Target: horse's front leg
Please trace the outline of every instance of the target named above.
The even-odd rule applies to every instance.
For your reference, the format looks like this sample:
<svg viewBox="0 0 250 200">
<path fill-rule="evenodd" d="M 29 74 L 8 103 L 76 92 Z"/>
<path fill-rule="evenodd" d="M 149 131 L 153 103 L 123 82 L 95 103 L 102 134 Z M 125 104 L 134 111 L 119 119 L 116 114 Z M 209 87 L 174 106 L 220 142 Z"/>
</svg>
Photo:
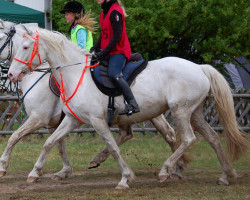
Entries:
<svg viewBox="0 0 250 200">
<path fill-rule="evenodd" d="M 46 141 L 44 145 L 41 153 L 33 169 L 29 174 L 28 176 L 27 183 L 31 183 L 37 181 L 42 174 L 42 169 L 46 161 L 48 155 L 53 146 L 61 140 L 71 131 L 79 125 L 79 123 L 76 118 L 75 120 L 73 117 L 66 116 L 55 131 Z"/>
<path fill-rule="evenodd" d="M 9 160 L 13 149 L 16 143 L 18 143 L 23 137 L 28 135 L 35 131 L 36 130 L 44 126 L 44 122 L 43 124 L 40 119 L 31 115 L 22 126 L 17 129 L 11 136 L 8 141 L 7 147 L 5 149 L 0 159 L 0 177 L 4 176 L 8 167 L 9 163 Z"/>
<path fill-rule="evenodd" d="M 57 147 L 60 155 L 62 159 L 63 165 L 63 169 L 60 171 L 54 174 L 52 178 L 54 180 L 62 180 L 69 177 L 72 173 L 73 169 L 72 170 L 72 166 L 68 158 L 68 154 L 67 156 L 65 141 L 64 140 L 60 140 L 57 144 Z"/>
<path fill-rule="evenodd" d="M 119 132 L 117 137 L 116 140 L 117 145 L 119 146 L 121 145 L 132 138 L 133 138 L 133 132 L 131 126 L 119 126 Z M 110 154 L 107 146 L 106 148 L 101 151 L 93 158 L 88 167 L 90 169 L 95 168 L 99 166 L 101 162 L 103 162 L 107 159 Z"/>
<path fill-rule="evenodd" d="M 119 147 L 118 147 L 112 134 L 109 129 L 107 122 L 105 120 L 98 118 L 93 119 L 92 117 L 91 123 L 97 132 L 102 138 L 105 142 L 107 146 L 109 151 L 114 158 L 117 162 L 122 172 L 122 178 L 121 180 L 116 187 L 116 189 L 124 189 L 129 188 L 128 183 L 128 181 L 132 181 L 135 177 L 134 173 L 132 171 L 128 166 L 122 157 L 120 153 Z"/>
</svg>

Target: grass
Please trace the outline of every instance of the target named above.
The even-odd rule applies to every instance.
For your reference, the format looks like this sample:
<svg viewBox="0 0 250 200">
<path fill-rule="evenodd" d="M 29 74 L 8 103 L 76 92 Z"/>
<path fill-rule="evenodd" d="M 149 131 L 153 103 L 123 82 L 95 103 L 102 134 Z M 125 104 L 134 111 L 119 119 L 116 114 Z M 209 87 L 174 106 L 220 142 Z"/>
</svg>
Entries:
<svg viewBox="0 0 250 200">
<path fill-rule="evenodd" d="M 141 137 L 137 136 L 130 141 L 124 144 L 121 148 L 121 153 L 123 157 L 136 174 L 138 181 L 130 184 L 130 189 L 125 191 L 117 191 L 113 189 L 121 177 L 119 168 L 113 158 L 111 157 L 98 168 L 91 170 L 87 170 L 88 164 L 91 160 L 105 145 L 99 137 L 94 138 L 90 138 L 86 135 L 79 138 L 73 134 L 66 138 L 68 156 L 73 166 L 75 176 L 61 182 L 57 189 L 53 188 L 44 188 L 28 190 L 27 192 L 21 190 L 14 193 L 5 193 L 0 195 L 0 199 L 97 199 L 104 200 L 123 199 L 127 200 L 134 199 L 209 199 L 250 199 L 250 194 L 249 190 L 250 182 L 249 176 L 250 168 L 250 156 L 249 152 L 243 157 L 232 165 L 241 176 L 229 186 L 217 186 L 215 183 L 221 172 L 220 165 L 212 148 L 202 139 L 198 137 L 198 141 L 192 146 L 189 152 L 194 159 L 189 165 L 188 169 L 184 173 L 184 179 L 180 181 L 176 181 L 170 180 L 161 184 L 156 181 L 158 173 L 164 161 L 171 155 L 169 146 L 165 144 L 161 136 L 153 137 L 149 135 Z M 0 179 L 0 184 L 4 186 L 15 187 L 32 187 L 25 185 L 26 176 L 32 168 L 39 155 L 43 145 L 47 136 L 41 139 L 37 136 L 31 136 L 16 145 L 10 160 L 10 165 L 8 169 L 7 175 L 26 174 L 23 177 Z M 44 168 L 44 173 L 53 173 L 62 169 L 61 159 L 55 147 L 51 152 Z M 43 184 L 48 185 L 53 184 L 49 178 L 42 178 L 38 185 Z M 7 139 L 1 139 L 0 146 L 0 153 L 6 148 Z M 95 185 L 99 181 L 104 182 L 103 184 Z M 109 183 L 110 179 L 117 181 Z M 223 138 L 222 145 L 225 146 Z M 87 184 L 88 181 L 93 184 Z M 83 179 L 86 183 L 82 183 Z M 61 188 L 62 184 L 65 187 Z"/>
</svg>

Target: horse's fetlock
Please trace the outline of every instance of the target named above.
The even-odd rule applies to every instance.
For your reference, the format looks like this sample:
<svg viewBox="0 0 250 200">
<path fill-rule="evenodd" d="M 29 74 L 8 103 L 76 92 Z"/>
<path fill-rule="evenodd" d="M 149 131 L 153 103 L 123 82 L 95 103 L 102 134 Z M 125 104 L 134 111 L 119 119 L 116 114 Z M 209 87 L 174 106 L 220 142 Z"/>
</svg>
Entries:
<svg viewBox="0 0 250 200">
<path fill-rule="evenodd" d="M 4 161 L 5 160 L 0 160 L 0 166 L 5 169 L 7 169 L 8 165 L 8 162 Z"/>
<path fill-rule="evenodd" d="M 123 177 L 130 178 L 131 174 L 129 171 L 128 172 L 124 172 L 123 175 Z"/>
</svg>

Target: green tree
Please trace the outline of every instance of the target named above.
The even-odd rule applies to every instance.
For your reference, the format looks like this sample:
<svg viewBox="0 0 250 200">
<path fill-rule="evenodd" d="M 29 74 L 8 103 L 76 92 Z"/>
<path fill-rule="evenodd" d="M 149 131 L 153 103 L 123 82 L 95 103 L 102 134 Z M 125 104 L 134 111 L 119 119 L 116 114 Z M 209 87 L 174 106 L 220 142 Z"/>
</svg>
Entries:
<svg viewBox="0 0 250 200">
<path fill-rule="evenodd" d="M 139 51 L 148 59 L 155 59 L 168 56 L 176 56 L 188 59 L 197 63 L 208 63 L 219 66 L 217 62 L 219 60 L 223 63 L 232 61 L 233 57 L 245 56 L 250 57 L 249 47 L 250 29 L 249 23 L 250 19 L 250 10 L 249 1 L 245 0 L 177 0 L 123 0 L 128 16 L 126 20 L 127 31 L 133 52 Z M 69 27 L 66 23 L 63 15 L 59 13 L 66 1 L 64 0 L 53 1 L 53 20 L 55 29 L 66 33 Z M 91 9 L 97 20 L 99 20 L 100 7 L 95 0 L 80 1 L 84 4 L 86 10 Z M 99 36 L 100 30 L 98 30 L 98 34 L 96 34 L 95 39 Z"/>
</svg>

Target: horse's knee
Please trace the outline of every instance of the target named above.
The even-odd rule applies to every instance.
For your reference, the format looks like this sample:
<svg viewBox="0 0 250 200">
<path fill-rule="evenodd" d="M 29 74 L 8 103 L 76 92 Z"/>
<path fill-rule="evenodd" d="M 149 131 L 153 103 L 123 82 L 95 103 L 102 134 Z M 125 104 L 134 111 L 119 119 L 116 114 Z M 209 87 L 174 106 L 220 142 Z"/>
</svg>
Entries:
<svg viewBox="0 0 250 200">
<path fill-rule="evenodd" d="M 51 149 L 54 145 L 54 141 L 49 138 L 48 138 L 43 147 L 44 150 L 47 151 Z"/>
<path fill-rule="evenodd" d="M 182 144 L 186 146 L 187 147 L 188 147 L 193 144 L 196 140 L 196 138 L 194 134 L 192 135 L 187 136 L 182 140 Z"/>
<path fill-rule="evenodd" d="M 211 134 L 213 135 L 210 135 L 210 140 L 208 142 L 211 144 L 216 145 L 220 144 L 220 139 L 219 135 L 215 134 Z"/>
</svg>

